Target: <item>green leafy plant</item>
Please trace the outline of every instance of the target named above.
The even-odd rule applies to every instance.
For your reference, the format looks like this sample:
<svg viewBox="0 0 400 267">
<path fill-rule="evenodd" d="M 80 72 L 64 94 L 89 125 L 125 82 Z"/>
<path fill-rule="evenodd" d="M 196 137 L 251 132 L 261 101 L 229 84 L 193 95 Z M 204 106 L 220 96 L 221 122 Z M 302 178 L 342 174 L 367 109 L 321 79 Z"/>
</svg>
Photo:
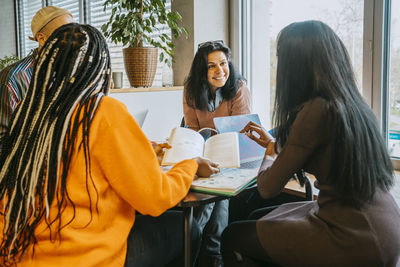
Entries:
<svg viewBox="0 0 400 267">
<path fill-rule="evenodd" d="M 166 0 L 106 0 L 104 3 L 104 12 L 108 7 L 112 8 L 111 16 L 108 22 L 104 24 L 101 28 L 105 36 L 111 39 L 115 44 L 122 43 L 123 46 L 136 47 L 141 47 L 145 44 L 162 49 L 158 60 L 169 64 L 174 55 L 173 50 L 175 46 L 170 35 L 166 33 L 161 33 L 156 24 L 165 25 L 171 29 L 171 33 L 173 37 L 177 38 L 182 34 L 188 37 L 188 31 L 183 27 L 178 26 L 178 23 L 182 21 L 181 15 L 177 12 L 167 11 L 166 6 Z M 159 31 L 161 34 L 154 34 Z"/>
<path fill-rule="evenodd" d="M 5 56 L 4 58 L 0 59 L 0 70 L 1 70 L 6 67 L 20 60 L 18 56 L 14 54 L 10 56 Z"/>
</svg>

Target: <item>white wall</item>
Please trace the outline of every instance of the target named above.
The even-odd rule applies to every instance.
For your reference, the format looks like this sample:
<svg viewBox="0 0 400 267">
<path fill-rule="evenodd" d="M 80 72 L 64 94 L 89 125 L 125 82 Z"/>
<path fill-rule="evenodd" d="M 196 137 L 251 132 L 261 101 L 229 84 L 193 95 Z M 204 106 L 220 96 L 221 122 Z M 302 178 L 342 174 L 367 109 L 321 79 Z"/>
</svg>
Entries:
<svg viewBox="0 0 400 267">
<path fill-rule="evenodd" d="M 14 0 L 1 0 L 0 17 L 0 58 L 3 58 L 5 56 L 9 56 L 12 54 L 16 54 L 16 50 L 15 29 L 15 21 L 14 4 Z"/>
<path fill-rule="evenodd" d="M 221 38 L 228 47 L 229 45 L 229 5 L 228 1 L 224 0 L 194 0 L 194 31 L 195 37 L 194 44 L 194 51 L 197 51 L 198 44 L 206 41 L 221 40 Z"/>
<path fill-rule="evenodd" d="M 223 40 L 229 47 L 229 0 L 173 0 L 171 6 L 172 10 L 179 12 L 183 19 L 182 22 L 182 26 L 186 27 L 189 32 L 189 36 L 187 39 L 181 36 L 179 39 L 173 39 L 176 46 L 175 51 L 175 62 L 173 63 L 174 79 L 175 86 L 179 85 L 183 85 L 185 79 L 189 72 L 193 58 L 197 50 L 197 47 L 199 43 L 212 40 Z"/>
<path fill-rule="evenodd" d="M 174 91 L 144 92 L 114 93 L 109 95 L 119 100 L 125 104 L 132 115 L 144 109 L 149 109 L 149 111 L 142 127 L 142 129 L 149 139 L 155 141 L 165 141 L 170 134 L 172 128 L 179 126 L 183 116 L 182 99 L 183 90 L 178 90 Z"/>
</svg>

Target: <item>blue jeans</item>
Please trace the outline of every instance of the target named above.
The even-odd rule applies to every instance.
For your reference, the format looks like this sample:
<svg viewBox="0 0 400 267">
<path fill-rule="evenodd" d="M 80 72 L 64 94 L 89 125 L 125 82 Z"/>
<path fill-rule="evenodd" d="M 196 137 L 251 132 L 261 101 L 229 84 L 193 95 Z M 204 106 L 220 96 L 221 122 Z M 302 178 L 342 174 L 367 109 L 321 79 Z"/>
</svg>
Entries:
<svg viewBox="0 0 400 267">
<path fill-rule="evenodd" d="M 217 202 L 195 207 L 193 213 L 194 219 L 198 224 L 202 233 L 202 241 L 199 255 L 197 265 L 200 266 L 220 266 L 220 263 L 222 263 L 221 248 L 221 237 L 222 233 L 228 224 L 228 220 L 229 200 L 222 200 Z"/>
<path fill-rule="evenodd" d="M 128 238 L 127 252 L 125 264 L 125 267 L 159 267 L 168 265 L 173 266 L 183 266 L 183 242 L 184 238 L 183 211 L 168 210 L 158 217 L 146 216 L 137 214 L 136 219 Z M 192 251 L 191 258 L 195 261 L 201 236 L 199 227 L 197 223 L 193 220 L 191 236 Z"/>
</svg>

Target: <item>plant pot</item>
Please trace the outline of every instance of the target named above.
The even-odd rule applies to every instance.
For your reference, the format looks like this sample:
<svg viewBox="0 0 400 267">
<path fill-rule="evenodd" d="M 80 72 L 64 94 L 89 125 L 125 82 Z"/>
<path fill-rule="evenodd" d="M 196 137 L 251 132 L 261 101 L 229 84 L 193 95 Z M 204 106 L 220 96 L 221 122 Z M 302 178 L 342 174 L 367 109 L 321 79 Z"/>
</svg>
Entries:
<svg viewBox="0 0 400 267">
<path fill-rule="evenodd" d="M 123 54 L 124 60 L 125 70 L 129 79 L 130 85 L 133 87 L 149 87 L 152 85 L 155 75 L 157 67 L 158 57 L 158 48 L 150 47 L 129 47 L 127 48 L 123 48 Z"/>
</svg>

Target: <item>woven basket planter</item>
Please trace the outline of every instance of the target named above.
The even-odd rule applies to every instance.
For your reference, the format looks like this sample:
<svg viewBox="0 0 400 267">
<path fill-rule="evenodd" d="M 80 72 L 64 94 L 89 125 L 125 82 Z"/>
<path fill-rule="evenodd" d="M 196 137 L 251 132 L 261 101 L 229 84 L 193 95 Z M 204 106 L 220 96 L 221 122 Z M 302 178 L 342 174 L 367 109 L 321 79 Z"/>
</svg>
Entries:
<svg viewBox="0 0 400 267">
<path fill-rule="evenodd" d="M 158 48 L 148 47 L 129 47 L 127 48 L 123 48 L 123 53 L 125 69 L 131 85 L 133 87 L 149 87 L 152 85 L 155 75 L 157 67 L 158 57 Z"/>
</svg>

